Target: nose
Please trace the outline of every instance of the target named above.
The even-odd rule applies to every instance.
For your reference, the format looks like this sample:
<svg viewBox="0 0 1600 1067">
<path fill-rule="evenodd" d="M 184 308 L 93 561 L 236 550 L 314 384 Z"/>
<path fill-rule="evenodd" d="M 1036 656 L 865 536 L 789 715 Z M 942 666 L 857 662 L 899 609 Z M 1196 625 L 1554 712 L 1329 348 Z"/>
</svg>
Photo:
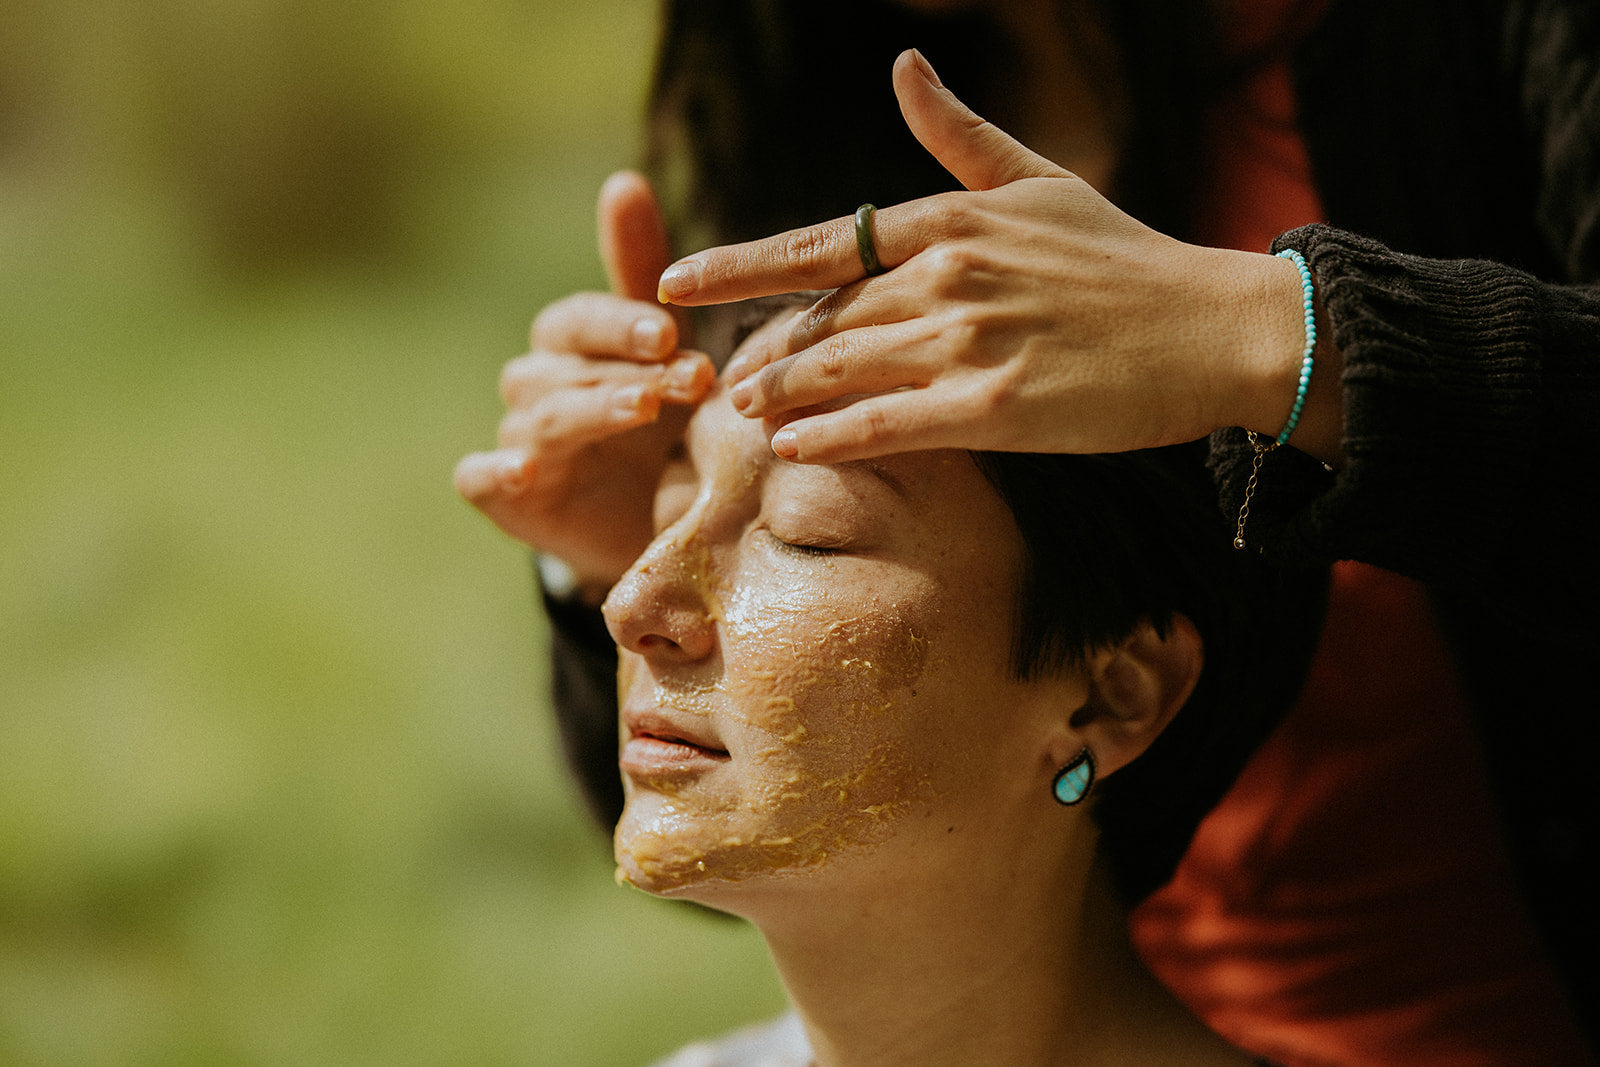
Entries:
<svg viewBox="0 0 1600 1067">
<path fill-rule="evenodd" d="M 714 573 L 710 554 L 698 539 L 678 540 L 670 529 L 659 537 L 610 592 L 601 608 L 610 633 L 619 647 L 656 660 L 689 664 L 706 659 L 716 648 Z"/>
</svg>

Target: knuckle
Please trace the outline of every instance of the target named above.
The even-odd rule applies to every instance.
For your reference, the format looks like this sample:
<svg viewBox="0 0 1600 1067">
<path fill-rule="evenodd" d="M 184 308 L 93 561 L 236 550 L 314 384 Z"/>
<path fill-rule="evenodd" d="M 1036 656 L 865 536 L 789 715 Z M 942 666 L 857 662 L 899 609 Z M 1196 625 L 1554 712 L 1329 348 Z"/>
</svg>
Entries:
<svg viewBox="0 0 1600 1067">
<path fill-rule="evenodd" d="M 529 412 L 522 410 L 508 412 L 500 421 L 497 428 L 497 442 L 503 448 L 529 444 L 532 439 Z"/>
<path fill-rule="evenodd" d="M 973 355 L 981 343 L 984 332 L 983 324 L 969 305 L 948 316 L 941 324 L 939 336 L 942 344 L 951 355 L 953 363 L 971 363 Z"/>
<path fill-rule="evenodd" d="M 959 351 L 961 362 L 970 367 L 988 369 L 1005 365 L 1018 374 L 1024 371 L 1023 357 L 1027 354 L 1028 335 L 1014 317 L 981 301 L 968 300 L 962 304 L 954 318 L 956 324 L 954 332 L 962 347 Z"/>
<path fill-rule="evenodd" d="M 830 298 L 825 297 L 813 304 L 801 313 L 796 325 L 797 329 L 814 332 L 824 329 L 834 316 L 834 307 Z"/>
<path fill-rule="evenodd" d="M 767 405 L 783 402 L 787 391 L 784 380 L 788 367 L 774 364 L 767 364 L 754 374 L 751 380 L 754 384 L 755 402 L 761 405 Z"/>
<path fill-rule="evenodd" d="M 973 199 L 970 193 L 953 192 L 940 195 L 932 199 L 927 219 L 920 222 L 920 227 L 929 237 L 930 243 L 941 243 L 955 241 L 972 236 L 978 231 L 979 225 Z"/>
<path fill-rule="evenodd" d="M 895 433 L 896 423 L 892 416 L 880 406 L 872 406 L 862 412 L 859 422 L 860 437 L 863 442 L 876 442 L 890 438 Z"/>
<path fill-rule="evenodd" d="M 536 315 L 531 325 L 529 335 L 531 344 L 537 346 L 541 343 L 541 339 L 550 336 L 555 330 L 557 323 L 563 319 L 565 313 L 561 302 L 543 307 Z"/>
<path fill-rule="evenodd" d="M 986 415 L 996 415 L 1014 410 L 1026 387 L 1028 376 L 1020 361 L 1009 361 L 985 375 L 983 385 L 976 399 Z"/>
<path fill-rule="evenodd" d="M 827 384 L 836 384 L 848 378 L 852 362 L 853 347 L 849 342 L 839 339 L 835 339 L 817 350 L 813 366 L 813 372 L 820 381 Z"/>
<path fill-rule="evenodd" d="M 829 333 L 834 314 L 826 299 L 805 310 L 797 319 L 791 331 L 788 344 L 789 350 L 795 352 L 811 346 L 819 338 Z"/>
<path fill-rule="evenodd" d="M 530 330 L 530 339 L 534 348 L 566 349 L 590 334 L 608 332 L 610 320 L 616 315 L 615 303 L 608 294 L 589 292 L 572 293 L 543 307 L 536 315 Z"/>
<path fill-rule="evenodd" d="M 530 383 L 532 367 L 532 355 L 525 355 L 508 361 L 502 368 L 498 378 L 498 387 L 501 398 L 508 406 L 516 403 L 518 398 L 524 395 Z"/>
<path fill-rule="evenodd" d="M 551 392 L 556 386 L 559 367 L 549 354 L 534 352 L 516 358 L 508 362 L 502 369 L 499 380 L 500 394 L 507 407 L 524 407 Z"/>
<path fill-rule="evenodd" d="M 778 253 L 783 267 L 801 276 L 810 276 L 818 273 L 825 263 L 827 251 L 827 242 L 819 231 L 813 228 L 792 231 L 784 235 L 778 248 Z"/>
<path fill-rule="evenodd" d="M 927 269 L 933 274 L 936 284 L 949 285 L 962 281 L 973 272 L 979 264 L 979 259 L 973 251 L 964 245 L 953 243 L 943 243 L 930 250 L 927 259 Z"/>
<path fill-rule="evenodd" d="M 545 404 L 526 412 L 524 423 L 527 436 L 525 442 L 528 447 L 537 448 L 559 440 L 564 433 L 569 433 L 569 420 L 553 405 Z"/>
</svg>

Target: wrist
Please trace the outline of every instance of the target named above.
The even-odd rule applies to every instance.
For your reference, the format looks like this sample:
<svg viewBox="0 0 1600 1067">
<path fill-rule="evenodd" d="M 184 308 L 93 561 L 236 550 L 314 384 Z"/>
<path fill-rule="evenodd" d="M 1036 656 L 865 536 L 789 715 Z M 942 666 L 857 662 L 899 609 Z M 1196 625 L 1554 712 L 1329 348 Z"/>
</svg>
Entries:
<svg viewBox="0 0 1600 1067">
<path fill-rule="evenodd" d="M 1234 346 L 1237 376 L 1235 385 L 1222 400 L 1228 406 L 1221 424 L 1241 427 L 1268 438 L 1276 438 L 1288 420 L 1295 399 L 1305 340 L 1301 280 L 1295 264 L 1268 254 L 1238 253 L 1237 274 L 1241 282 L 1241 311 L 1235 320 L 1242 334 Z"/>
<path fill-rule="evenodd" d="M 1238 317 L 1246 332 L 1238 348 L 1238 386 L 1222 399 L 1227 406 L 1225 424 L 1239 426 L 1272 441 L 1292 427 L 1287 443 L 1334 467 L 1342 457 L 1342 358 L 1331 336 L 1320 292 L 1312 278 L 1312 320 L 1306 321 L 1306 287 L 1297 264 L 1291 259 L 1266 254 L 1238 253 L 1249 258 L 1239 262 L 1244 301 L 1249 310 Z M 1316 341 L 1309 363 L 1305 360 L 1308 339 Z"/>
</svg>

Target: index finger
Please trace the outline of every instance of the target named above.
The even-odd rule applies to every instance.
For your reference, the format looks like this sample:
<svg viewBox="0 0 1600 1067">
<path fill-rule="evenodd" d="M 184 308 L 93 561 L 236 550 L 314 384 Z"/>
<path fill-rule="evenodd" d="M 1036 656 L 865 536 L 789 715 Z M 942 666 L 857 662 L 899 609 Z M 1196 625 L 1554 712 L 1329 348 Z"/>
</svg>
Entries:
<svg viewBox="0 0 1600 1067">
<path fill-rule="evenodd" d="M 848 216 L 755 241 L 710 248 L 679 260 L 661 275 L 657 295 L 660 302 L 686 306 L 700 306 L 808 290 L 837 288 L 867 277 L 858 244 L 855 217 Z M 918 201 L 876 211 L 872 218 L 872 236 L 880 265 L 886 270 L 898 265 L 921 250 L 911 218 L 917 214 Z"/>
</svg>

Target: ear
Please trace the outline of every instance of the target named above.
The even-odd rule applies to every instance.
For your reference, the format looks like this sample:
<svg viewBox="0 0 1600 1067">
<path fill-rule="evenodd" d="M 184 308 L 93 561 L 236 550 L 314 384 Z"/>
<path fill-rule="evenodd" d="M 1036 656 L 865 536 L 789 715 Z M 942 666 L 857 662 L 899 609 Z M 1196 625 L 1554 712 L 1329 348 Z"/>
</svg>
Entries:
<svg viewBox="0 0 1600 1067">
<path fill-rule="evenodd" d="M 1090 688 L 1088 701 L 1072 715 L 1071 726 L 1081 742 L 1093 752 L 1098 776 L 1111 774 L 1140 756 L 1178 713 L 1196 685 L 1203 665 L 1203 641 L 1189 618 L 1175 614 L 1163 638 L 1149 622 L 1142 622 L 1118 645 L 1092 653 L 1089 660 Z M 1062 765 L 1077 753 L 1066 753 Z"/>
</svg>

